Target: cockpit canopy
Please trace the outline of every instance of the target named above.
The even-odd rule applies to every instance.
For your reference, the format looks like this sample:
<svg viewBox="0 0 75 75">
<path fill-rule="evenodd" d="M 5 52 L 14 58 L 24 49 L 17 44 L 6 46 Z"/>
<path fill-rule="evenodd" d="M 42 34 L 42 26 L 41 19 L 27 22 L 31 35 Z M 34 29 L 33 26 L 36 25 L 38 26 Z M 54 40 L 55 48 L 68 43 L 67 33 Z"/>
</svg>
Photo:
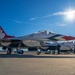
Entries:
<svg viewBox="0 0 75 75">
<path fill-rule="evenodd" d="M 44 30 L 36 32 L 38 34 L 53 34 L 55 32 Z"/>
</svg>

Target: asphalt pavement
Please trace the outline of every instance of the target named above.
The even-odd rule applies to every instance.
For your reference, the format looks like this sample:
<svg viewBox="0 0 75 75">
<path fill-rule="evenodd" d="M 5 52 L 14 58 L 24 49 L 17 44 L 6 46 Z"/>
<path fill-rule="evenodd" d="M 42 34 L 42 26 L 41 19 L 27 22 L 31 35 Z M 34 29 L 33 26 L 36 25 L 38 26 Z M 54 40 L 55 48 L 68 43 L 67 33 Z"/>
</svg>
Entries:
<svg viewBox="0 0 75 75">
<path fill-rule="evenodd" d="M 32 52 L 27 52 L 23 54 L 24 55 L 12 53 L 11 55 L 7 55 L 6 52 L 0 52 L 0 75 L 75 75 L 75 55 L 73 54 L 67 54 L 69 55 L 64 54 L 60 55 L 62 54 L 57 55 L 43 54 L 43 53 L 40 55 L 36 55 L 36 53 Z"/>
</svg>

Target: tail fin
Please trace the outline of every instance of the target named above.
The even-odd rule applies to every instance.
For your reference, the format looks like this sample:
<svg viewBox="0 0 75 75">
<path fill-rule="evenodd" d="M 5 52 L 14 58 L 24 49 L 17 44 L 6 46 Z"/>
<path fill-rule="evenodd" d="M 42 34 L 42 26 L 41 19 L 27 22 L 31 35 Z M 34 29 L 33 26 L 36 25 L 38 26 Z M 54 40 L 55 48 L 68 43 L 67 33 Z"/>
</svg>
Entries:
<svg viewBox="0 0 75 75">
<path fill-rule="evenodd" d="M 3 30 L 1 26 L 0 27 L 0 39 L 9 38 L 13 38 L 15 36 L 10 36 L 6 34 L 4 30 Z"/>
</svg>

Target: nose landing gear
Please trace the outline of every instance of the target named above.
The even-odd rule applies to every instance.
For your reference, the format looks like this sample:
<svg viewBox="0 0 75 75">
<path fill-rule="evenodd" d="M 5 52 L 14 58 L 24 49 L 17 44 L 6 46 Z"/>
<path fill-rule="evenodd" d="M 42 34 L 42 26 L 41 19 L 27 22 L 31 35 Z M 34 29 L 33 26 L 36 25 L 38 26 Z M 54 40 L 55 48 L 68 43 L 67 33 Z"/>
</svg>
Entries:
<svg viewBox="0 0 75 75">
<path fill-rule="evenodd" d="M 40 55 L 41 54 L 41 50 L 39 49 L 38 48 L 37 55 Z"/>
</svg>

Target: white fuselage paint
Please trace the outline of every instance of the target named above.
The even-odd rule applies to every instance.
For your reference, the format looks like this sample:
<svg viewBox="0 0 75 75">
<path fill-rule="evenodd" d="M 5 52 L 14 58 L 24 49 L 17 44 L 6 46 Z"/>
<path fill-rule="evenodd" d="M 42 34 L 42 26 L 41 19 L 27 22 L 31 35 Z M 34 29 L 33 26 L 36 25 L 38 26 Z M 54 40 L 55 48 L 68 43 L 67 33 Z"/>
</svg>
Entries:
<svg viewBox="0 0 75 75">
<path fill-rule="evenodd" d="M 46 41 L 45 42 L 49 40 L 50 39 L 46 39 L 50 37 L 50 36 L 54 36 L 53 35 L 43 34 L 31 34 L 33 35 L 28 35 L 24 37 L 22 37 L 22 41 L 24 45 L 31 47 L 40 47 L 41 46 L 40 42 L 42 41 Z"/>
<path fill-rule="evenodd" d="M 25 40 L 21 41 L 24 42 L 22 43 L 29 47 L 40 47 L 40 45 L 41 47 L 40 42 L 32 40 Z"/>
</svg>

